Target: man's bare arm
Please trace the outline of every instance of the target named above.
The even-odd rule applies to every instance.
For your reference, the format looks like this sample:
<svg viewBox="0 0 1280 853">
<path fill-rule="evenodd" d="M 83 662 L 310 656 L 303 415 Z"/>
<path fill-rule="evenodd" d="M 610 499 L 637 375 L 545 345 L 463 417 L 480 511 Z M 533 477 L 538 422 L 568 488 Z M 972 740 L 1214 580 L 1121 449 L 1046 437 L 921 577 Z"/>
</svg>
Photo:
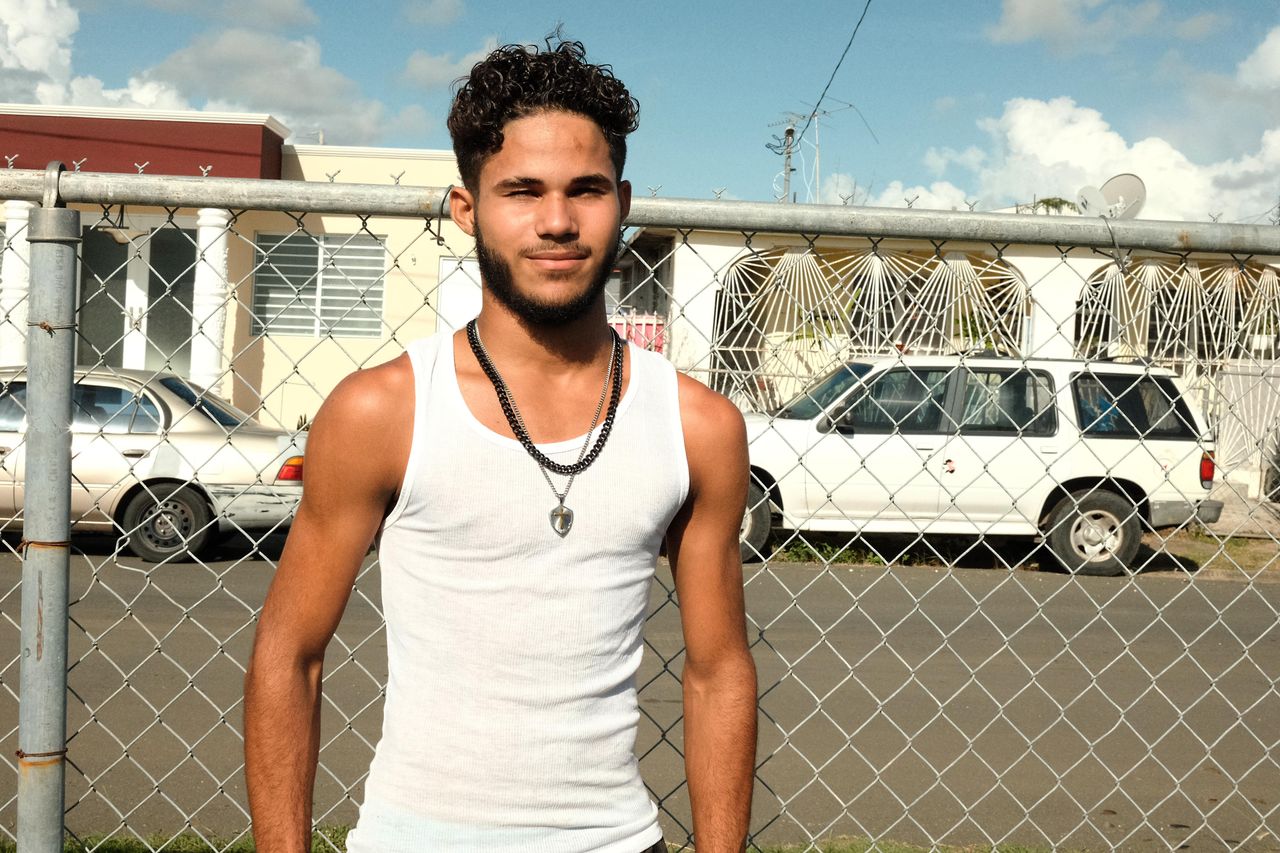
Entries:
<svg viewBox="0 0 1280 853">
<path fill-rule="evenodd" d="M 679 598 L 686 653 L 683 675 L 685 762 L 693 813 L 694 841 L 699 853 L 736 853 L 744 848 L 749 823 L 756 743 L 756 672 L 747 643 L 740 553 L 738 539 L 746 499 L 748 468 L 745 430 L 741 414 L 728 400 L 689 378 L 680 376 L 681 413 L 690 472 L 690 495 L 667 536 L 668 552 Z"/>
<path fill-rule="evenodd" d="M 317 415 L 306 444 L 304 494 L 261 614 L 245 684 L 245 738 L 246 776 L 256 849 L 265 853 L 310 851 L 312 794 L 318 755 L 321 685 L 325 650 L 343 614 L 355 577 L 399 484 L 406 462 L 412 426 L 413 384 L 407 357 L 348 377 L 333 391 Z"/>
</svg>

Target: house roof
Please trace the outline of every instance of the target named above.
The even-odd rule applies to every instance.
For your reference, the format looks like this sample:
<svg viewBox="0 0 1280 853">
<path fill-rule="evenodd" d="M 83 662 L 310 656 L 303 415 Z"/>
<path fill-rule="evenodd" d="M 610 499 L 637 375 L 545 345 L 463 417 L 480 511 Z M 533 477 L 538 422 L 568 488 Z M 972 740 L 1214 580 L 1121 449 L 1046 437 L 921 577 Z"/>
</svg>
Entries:
<svg viewBox="0 0 1280 853">
<path fill-rule="evenodd" d="M 291 130 L 270 115 L 217 112 L 144 110 L 97 107 L 44 106 L 0 103 L 0 153 L 16 168 L 38 169 L 55 160 L 93 172 L 199 175 L 205 172 L 218 177 L 279 178 L 281 173 L 281 149 Z"/>
</svg>

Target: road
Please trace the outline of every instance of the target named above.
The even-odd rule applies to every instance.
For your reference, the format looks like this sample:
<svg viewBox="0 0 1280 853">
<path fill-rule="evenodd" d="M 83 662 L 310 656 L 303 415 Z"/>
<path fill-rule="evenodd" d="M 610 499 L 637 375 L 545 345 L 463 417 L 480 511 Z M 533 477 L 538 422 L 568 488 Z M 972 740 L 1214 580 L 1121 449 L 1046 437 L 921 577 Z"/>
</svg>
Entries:
<svg viewBox="0 0 1280 853">
<path fill-rule="evenodd" d="M 760 844 L 849 835 L 956 844 L 1026 843 L 1083 848 L 1279 849 L 1280 744 L 1280 584 L 1208 579 L 1176 571 L 1153 572 L 1131 579 L 1083 578 L 1024 570 L 899 568 L 778 563 L 746 569 L 751 640 L 760 675 L 760 759 L 753 825 Z M 208 564 L 152 566 L 111 556 L 110 543 L 88 541 L 73 562 L 67 823 L 77 832 L 179 832 L 187 826 L 226 838 L 246 830 L 241 762 L 241 683 L 258 609 L 273 573 L 270 560 L 225 550 Z M 327 658 L 322 763 L 316 785 L 317 819 L 349 824 L 380 725 L 380 686 L 385 670 L 378 569 L 369 559 Z M 640 675 L 642 717 L 637 746 L 645 779 L 662 802 L 669 839 L 683 838 L 689 814 L 680 755 L 680 625 L 665 561 L 654 584 L 645 658 Z M 17 745 L 19 563 L 7 552 L 0 560 L 0 751 L 11 757 Z M 12 776 L 0 783 L 0 825 L 13 832 L 15 809 Z"/>
</svg>

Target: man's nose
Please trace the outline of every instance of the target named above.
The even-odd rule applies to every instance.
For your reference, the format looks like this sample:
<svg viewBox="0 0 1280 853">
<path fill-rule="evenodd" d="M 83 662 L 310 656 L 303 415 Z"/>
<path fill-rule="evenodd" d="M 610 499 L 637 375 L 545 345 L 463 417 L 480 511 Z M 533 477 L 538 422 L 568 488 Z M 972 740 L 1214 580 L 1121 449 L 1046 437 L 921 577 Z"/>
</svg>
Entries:
<svg viewBox="0 0 1280 853">
<path fill-rule="evenodd" d="M 540 237 L 551 238 L 577 237 L 576 219 L 571 201 L 560 194 L 548 193 L 540 201 L 536 226 Z"/>
</svg>

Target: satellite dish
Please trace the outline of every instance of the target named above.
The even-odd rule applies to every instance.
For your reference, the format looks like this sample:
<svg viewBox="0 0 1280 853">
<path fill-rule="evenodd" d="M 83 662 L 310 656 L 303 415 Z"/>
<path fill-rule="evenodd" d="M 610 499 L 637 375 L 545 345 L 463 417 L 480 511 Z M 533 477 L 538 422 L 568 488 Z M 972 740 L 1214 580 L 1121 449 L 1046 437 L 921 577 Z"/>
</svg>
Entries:
<svg viewBox="0 0 1280 853">
<path fill-rule="evenodd" d="M 1106 216 L 1108 204 L 1102 192 L 1098 187 L 1086 186 L 1077 191 L 1077 207 L 1080 214 L 1087 216 Z"/>
<path fill-rule="evenodd" d="M 1144 182 L 1136 175 L 1129 173 L 1124 173 L 1112 177 L 1101 186 L 1101 194 L 1108 208 L 1107 216 L 1111 218 L 1128 219 L 1135 218 L 1145 202 L 1146 194 Z"/>
</svg>

